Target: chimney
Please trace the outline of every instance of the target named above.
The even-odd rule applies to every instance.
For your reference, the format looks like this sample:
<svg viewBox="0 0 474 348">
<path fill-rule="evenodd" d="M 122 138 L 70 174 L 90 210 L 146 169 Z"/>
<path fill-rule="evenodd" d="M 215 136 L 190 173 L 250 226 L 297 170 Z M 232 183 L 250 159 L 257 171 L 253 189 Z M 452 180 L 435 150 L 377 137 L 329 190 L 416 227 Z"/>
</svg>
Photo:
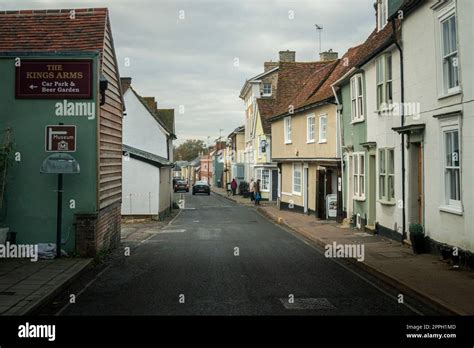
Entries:
<svg viewBox="0 0 474 348">
<path fill-rule="evenodd" d="M 288 50 L 284 51 L 280 51 L 279 54 L 279 61 L 282 62 L 295 62 L 295 51 L 291 51 Z"/>
<path fill-rule="evenodd" d="M 278 62 L 273 62 L 269 61 L 271 62 L 264 62 L 264 72 L 266 72 L 274 68 L 278 67 Z"/>
<path fill-rule="evenodd" d="M 127 91 L 131 84 L 132 78 L 130 77 L 121 77 L 120 79 L 122 91 L 122 93 L 125 93 Z"/>
<path fill-rule="evenodd" d="M 143 99 L 150 109 L 154 112 L 157 110 L 157 102 L 155 101 L 155 97 L 143 97 Z"/>
<path fill-rule="evenodd" d="M 327 51 L 323 52 L 320 53 L 320 61 L 326 61 L 337 60 L 338 58 L 338 52 L 333 52 L 332 48 Z"/>
</svg>

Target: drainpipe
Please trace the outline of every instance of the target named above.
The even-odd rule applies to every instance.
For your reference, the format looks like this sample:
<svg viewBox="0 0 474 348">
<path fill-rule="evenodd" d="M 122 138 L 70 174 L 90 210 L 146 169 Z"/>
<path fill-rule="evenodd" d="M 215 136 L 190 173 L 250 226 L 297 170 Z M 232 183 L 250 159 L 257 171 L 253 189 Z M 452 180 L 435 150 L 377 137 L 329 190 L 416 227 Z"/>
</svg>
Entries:
<svg viewBox="0 0 474 348">
<path fill-rule="evenodd" d="M 402 230 L 402 244 L 406 237 L 406 215 L 405 202 L 406 198 L 405 177 L 405 143 L 405 135 L 402 131 L 401 136 L 401 144 L 402 166 Z M 401 99 L 402 107 L 399 108 L 401 112 L 401 126 L 403 127 L 405 123 L 403 103 L 404 103 L 404 66 L 403 51 L 398 41 L 396 33 L 396 27 L 395 18 L 391 19 L 392 28 L 392 32 L 393 40 L 399 52 L 400 56 L 400 64 L 401 86 Z"/>
<path fill-rule="evenodd" d="M 343 217 L 344 197 L 342 189 L 344 184 L 343 179 L 344 181 L 344 174 L 343 145 L 344 147 L 343 132 L 342 105 L 339 100 L 337 93 L 334 87 L 335 86 L 331 86 L 334 97 L 335 97 L 337 109 L 337 121 L 339 124 L 339 133 L 338 146 L 340 151 L 341 173 L 341 196 L 340 194 L 341 200 L 340 204 L 341 212 L 341 216 L 338 218 L 341 220 L 340 223 L 343 221 Z M 339 182 L 338 185 L 339 187 Z"/>
</svg>

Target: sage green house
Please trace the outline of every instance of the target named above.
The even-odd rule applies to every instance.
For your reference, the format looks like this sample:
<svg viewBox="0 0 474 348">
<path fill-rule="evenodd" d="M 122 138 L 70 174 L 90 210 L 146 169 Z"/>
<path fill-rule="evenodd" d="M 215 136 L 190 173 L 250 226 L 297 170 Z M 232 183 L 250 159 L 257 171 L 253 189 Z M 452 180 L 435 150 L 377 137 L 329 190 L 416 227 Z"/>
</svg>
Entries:
<svg viewBox="0 0 474 348">
<path fill-rule="evenodd" d="M 62 224 L 62 249 L 86 256 L 93 256 L 99 251 L 117 246 L 120 241 L 122 166 L 122 120 L 124 108 L 117 63 L 107 9 L 75 9 L 75 19 L 70 18 L 70 10 L 46 10 L 0 12 L 0 74 L 2 81 L 0 88 L 0 141 L 12 143 L 11 162 L 7 169 L 4 188 L 1 193 L 2 203 L 0 223 L 7 226 L 16 238 L 17 244 L 56 243 L 56 228 L 58 175 L 40 173 L 43 161 L 53 153 L 68 153 L 79 163 L 80 173 L 63 175 Z M 63 127 L 75 132 L 64 135 Z M 53 144 L 54 138 L 62 140 Z"/>
<path fill-rule="evenodd" d="M 367 84 L 365 71 L 362 69 L 363 65 L 392 43 L 392 31 L 389 25 L 382 30 L 375 29 L 363 44 L 349 49 L 343 58 L 350 67 L 349 71 L 332 85 L 339 108 L 340 131 L 343 167 L 343 214 L 350 222 L 352 226 L 361 229 L 366 229 L 373 232 L 376 228 L 376 186 L 377 180 L 376 143 L 367 141 L 368 120 L 373 116 L 368 114 L 366 96 Z"/>
</svg>

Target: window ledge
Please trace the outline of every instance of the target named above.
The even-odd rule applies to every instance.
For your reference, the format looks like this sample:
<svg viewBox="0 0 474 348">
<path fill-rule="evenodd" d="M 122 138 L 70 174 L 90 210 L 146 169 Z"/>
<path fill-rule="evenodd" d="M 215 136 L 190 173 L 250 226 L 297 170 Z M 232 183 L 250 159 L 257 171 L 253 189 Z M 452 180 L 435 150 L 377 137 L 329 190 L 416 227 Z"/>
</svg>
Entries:
<svg viewBox="0 0 474 348">
<path fill-rule="evenodd" d="M 322 140 L 324 141 L 318 141 L 319 144 L 326 144 L 327 142 L 327 140 Z"/>
<path fill-rule="evenodd" d="M 361 202 L 366 200 L 366 198 L 364 197 L 353 197 L 353 200 L 357 201 L 361 201 Z"/>
<path fill-rule="evenodd" d="M 394 109 L 393 103 L 392 101 L 392 106 L 381 109 L 378 109 L 373 112 L 377 114 L 379 115 L 379 116 L 383 114 L 392 112 Z"/>
<path fill-rule="evenodd" d="M 292 195 L 299 196 L 303 195 L 299 192 L 293 192 Z"/>
<path fill-rule="evenodd" d="M 356 119 L 351 121 L 350 124 L 355 124 L 364 122 L 366 120 L 363 118 L 359 119 Z"/>
<path fill-rule="evenodd" d="M 459 89 L 451 91 L 452 92 L 443 93 L 438 95 L 438 100 L 446 99 L 447 98 L 461 94 L 462 91 L 459 87 Z"/>
<path fill-rule="evenodd" d="M 293 143 L 291 141 L 287 142 L 285 140 L 285 143 L 283 144 L 288 145 Z"/>
<path fill-rule="evenodd" d="M 443 205 L 444 206 L 440 206 L 439 209 L 440 211 L 453 214 L 462 216 L 463 215 L 463 211 L 461 207 L 459 207 Z"/>
<path fill-rule="evenodd" d="M 315 140 L 311 140 L 306 142 L 308 143 L 306 144 L 310 144 L 315 143 Z"/>
<path fill-rule="evenodd" d="M 377 200 L 380 204 L 390 206 L 395 206 L 396 204 L 396 202 L 395 201 L 379 200 L 381 199 Z"/>
</svg>

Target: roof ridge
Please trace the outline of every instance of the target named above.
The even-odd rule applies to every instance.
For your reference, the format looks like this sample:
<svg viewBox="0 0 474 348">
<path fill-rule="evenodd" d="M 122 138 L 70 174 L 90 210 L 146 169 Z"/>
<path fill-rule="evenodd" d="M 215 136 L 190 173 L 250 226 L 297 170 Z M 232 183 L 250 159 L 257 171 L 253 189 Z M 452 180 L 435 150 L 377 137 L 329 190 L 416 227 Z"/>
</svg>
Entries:
<svg viewBox="0 0 474 348">
<path fill-rule="evenodd" d="M 85 13 L 104 12 L 108 12 L 108 7 L 98 7 L 96 8 L 79 8 L 57 9 L 44 9 L 22 10 L 4 10 L 0 11 L 0 15 L 22 15 L 43 14 L 69 14 L 73 9 L 77 13 Z"/>
</svg>

